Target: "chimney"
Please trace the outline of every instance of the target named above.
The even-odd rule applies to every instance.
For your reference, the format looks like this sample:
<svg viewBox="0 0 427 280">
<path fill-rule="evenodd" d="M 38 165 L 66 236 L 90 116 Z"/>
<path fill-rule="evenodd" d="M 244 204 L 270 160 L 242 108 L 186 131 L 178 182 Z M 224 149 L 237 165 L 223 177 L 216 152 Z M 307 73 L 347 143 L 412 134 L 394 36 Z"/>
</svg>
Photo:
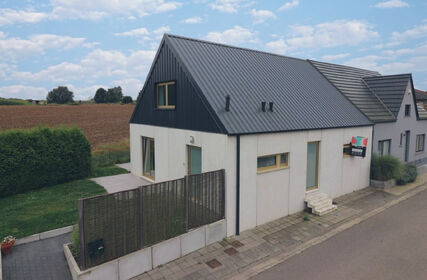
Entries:
<svg viewBox="0 0 427 280">
<path fill-rule="evenodd" d="M 226 105 L 225 109 L 227 112 L 230 111 L 230 95 L 227 95 L 226 98 Z"/>
<path fill-rule="evenodd" d="M 262 107 L 262 111 L 265 112 L 266 110 L 266 102 L 264 101 L 261 102 Z"/>
<path fill-rule="evenodd" d="M 269 102 L 269 109 L 272 113 L 273 111 L 273 107 L 274 103 L 273 102 Z"/>
</svg>

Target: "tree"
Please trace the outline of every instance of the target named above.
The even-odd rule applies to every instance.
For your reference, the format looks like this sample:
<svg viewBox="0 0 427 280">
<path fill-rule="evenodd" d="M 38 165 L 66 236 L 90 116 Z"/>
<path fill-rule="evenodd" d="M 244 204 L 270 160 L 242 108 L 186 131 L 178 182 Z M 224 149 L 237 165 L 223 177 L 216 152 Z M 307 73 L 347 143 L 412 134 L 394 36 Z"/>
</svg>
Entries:
<svg viewBox="0 0 427 280">
<path fill-rule="evenodd" d="M 96 92 L 94 98 L 95 103 L 106 103 L 107 101 L 107 91 L 103 88 L 99 88 Z"/>
<path fill-rule="evenodd" d="M 125 104 L 129 104 L 133 102 L 133 100 L 131 96 L 124 96 L 122 99 L 122 103 Z"/>
<path fill-rule="evenodd" d="M 107 102 L 112 103 L 116 103 L 121 101 L 123 97 L 122 90 L 120 86 L 117 87 L 109 88 L 106 94 L 106 98 Z"/>
<path fill-rule="evenodd" d="M 73 100 L 74 94 L 65 86 L 58 86 L 58 87 L 49 92 L 46 98 L 47 102 L 50 103 L 64 104 L 66 103 L 73 102 Z"/>
</svg>

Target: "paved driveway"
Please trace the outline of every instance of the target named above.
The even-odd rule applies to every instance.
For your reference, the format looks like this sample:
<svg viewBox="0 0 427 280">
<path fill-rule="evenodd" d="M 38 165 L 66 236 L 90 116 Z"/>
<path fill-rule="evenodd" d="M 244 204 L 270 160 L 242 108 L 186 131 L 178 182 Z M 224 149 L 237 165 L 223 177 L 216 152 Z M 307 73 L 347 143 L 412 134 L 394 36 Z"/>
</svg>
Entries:
<svg viewBox="0 0 427 280">
<path fill-rule="evenodd" d="M 2 257 L 3 271 L 3 280 L 9 280 L 71 280 L 71 276 L 68 267 L 63 251 L 63 244 L 70 242 L 71 238 L 71 233 L 66 234 L 51 238 L 16 246 L 12 248 L 12 252 L 8 255 Z"/>
<path fill-rule="evenodd" d="M 153 184 L 148 181 L 129 173 L 128 174 L 124 174 L 111 176 L 101 177 L 90 179 L 92 180 L 106 189 L 108 193 L 112 193 L 136 188 L 140 186 L 148 185 Z"/>
<path fill-rule="evenodd" d="M 337 235 L 318 245 L 313 247 L 262 273 L 251 279 L 311 279 L 315 280 L 330 279 L 344 279 L 348 280 L 359 279 L 403 279 L 407 280 L 416 279 L 427 279 L 427 191 L 423 191 L 415 196 L 394 206 L 375 216 Z"/>
</svg>

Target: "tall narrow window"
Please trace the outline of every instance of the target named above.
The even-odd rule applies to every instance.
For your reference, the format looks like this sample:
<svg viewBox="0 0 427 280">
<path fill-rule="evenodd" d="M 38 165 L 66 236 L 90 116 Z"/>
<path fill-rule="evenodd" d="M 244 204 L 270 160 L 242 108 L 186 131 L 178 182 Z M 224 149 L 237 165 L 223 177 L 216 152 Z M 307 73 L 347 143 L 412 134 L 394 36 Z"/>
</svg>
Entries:
<svg viewBox="0 0 427 280">
<path fill-rule="evenodd" d="M 409 105 L 405 105 L 405 116 L 410 116 L 410 113 L 411 105 L 407 104 Z"/>
<path fill-rule="evenodd" d="M 172 82 L 165 82 L 156 84 L 156 107 L 160 109 L 173 109 L 175 108 L 176 100 L 176 86 L 174 81 L 170 81 Z"/>
<path fill-rule="evenodd" d="M 425 134 L 420 134 L 416 136 L 416 152 L 420 152 L 424 151 L 425 147 Z"/>
<path fill-rule="evenodd" d="M 143 159 L 143 175 L 149 178 L 154 180 L 155 178 L 155 150 L 154 139 L 150 138 L 142 137 Z"/>
<path fill-rule="evenodd" d="M 190 146 L 191 145 L 187 146 L 188 156 L 188 174 L 191 175 L 196 174 L 200 174 L 202 171 L 202 160 L 201 149 L 200 147 Z"/>
<path fill-rule="evenodd" d="M 391 140 L 389 139 L 387 140 L 378 141 L 378 154 L 381 155 L 386 155 L 390 154 Z"/>
</svg>

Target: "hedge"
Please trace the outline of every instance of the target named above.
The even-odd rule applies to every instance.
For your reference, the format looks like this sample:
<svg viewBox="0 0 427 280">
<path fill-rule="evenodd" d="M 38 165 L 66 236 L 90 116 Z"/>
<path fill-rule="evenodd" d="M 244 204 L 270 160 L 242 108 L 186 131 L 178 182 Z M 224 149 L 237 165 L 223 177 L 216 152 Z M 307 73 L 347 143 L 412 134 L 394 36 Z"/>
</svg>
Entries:
<svg viewBox="0 0 427 280">
<path fill-rule="evenodd" d="M 405 185 L 405 184 L 414 182 L 416 180 L 418 173 L 417 168 L 415 165 L 408 163 L 404 165 L 403 168 L 401 176 L 396 179 L 398 185 Z"/>
<path fill-rule="evenodd" d="M 40 127 L 38 128 L 23 130 L 11 130 L 0 132 L 0 197 L 3 197 L 22 192 L 86 177 L 89 176 L 91 167 L 91 151 L 89 142 L 80 129 L 63 127 L 55 128 Z"/>
</svg>

